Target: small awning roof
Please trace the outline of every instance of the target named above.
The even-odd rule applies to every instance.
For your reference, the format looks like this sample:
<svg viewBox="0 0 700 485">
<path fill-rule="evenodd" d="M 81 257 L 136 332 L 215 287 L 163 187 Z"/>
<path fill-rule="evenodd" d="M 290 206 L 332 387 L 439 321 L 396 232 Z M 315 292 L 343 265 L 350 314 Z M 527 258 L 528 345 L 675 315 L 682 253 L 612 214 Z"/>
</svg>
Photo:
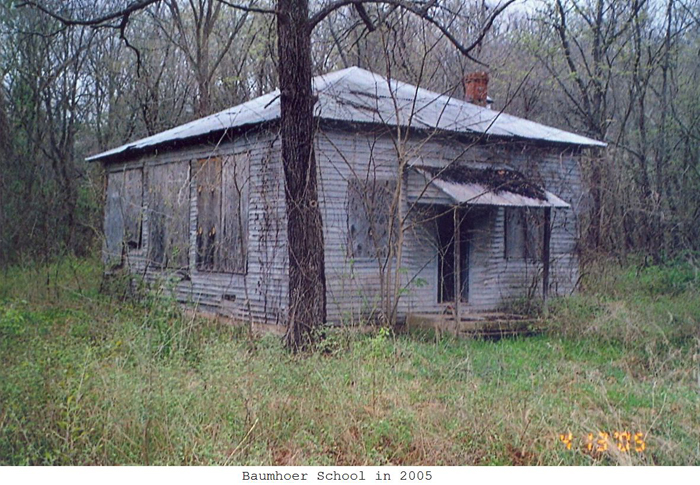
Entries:
<svg viewBox="0 0 700 485">
<path fill-rule="evenodd" d="M 412 166 L 414 170 L 423 175 L 428 183 L 447 195 L 458 204 L 523 207 L 540 207 L 569 208 L 570 204 L 526 179 L 520 172 L 504 169 L 473 169 L 465 167 L 452 167 L 447 169 L 423 166 Z"/>
</svg>

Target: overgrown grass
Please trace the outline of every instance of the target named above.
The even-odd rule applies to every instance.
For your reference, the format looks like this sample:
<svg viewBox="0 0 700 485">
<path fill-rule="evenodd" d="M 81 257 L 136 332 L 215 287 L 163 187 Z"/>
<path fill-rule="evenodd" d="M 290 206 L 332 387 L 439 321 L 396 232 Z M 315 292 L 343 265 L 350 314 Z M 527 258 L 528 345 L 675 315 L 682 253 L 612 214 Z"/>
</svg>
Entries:
<svg viewBox="0 0 700 485">
<path fill-rule="evenodd" d="M 587 279 L 584 294 L 552 303 L 546 324 L 550 331 L 537 337 L 495 341 L 428 339 L 384 331 L 365 336 L 339 331 L 331 332 L 319 351 L 296 357 L 285 352 L 275 336 L 250 339 L 244 330 L 184 314 L 164 292 L 137 301 L 120 298 L 120 291 L 100 294 L 100 266 L 92 261 L 66 261 L 53 266 L 13 268 L 0 273 L 0 464 L 304 464 L 317 465 L 384 464 L 700 464 L 700 389 L 698 385 L 698 329 L 700 305 L 698 276 L 688 264 L 662 268 L 600 270 Z M 606 453 L 588 453 L 585 448 L 587 434 L 600 432 L 643 432 L 646 451 L 617 452 L 613 441 Z M 559 439 L 571 432 L 573 439 L 571 451 Z"/>
</svg>

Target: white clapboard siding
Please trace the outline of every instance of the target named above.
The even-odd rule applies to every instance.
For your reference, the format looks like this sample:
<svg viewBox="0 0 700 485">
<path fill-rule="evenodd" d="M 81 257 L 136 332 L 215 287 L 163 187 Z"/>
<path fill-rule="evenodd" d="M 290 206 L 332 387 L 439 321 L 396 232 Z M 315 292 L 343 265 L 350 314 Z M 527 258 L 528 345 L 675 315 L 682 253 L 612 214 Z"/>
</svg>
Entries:
<svg viewBox="0 0 700 485">
<path fill-rule="evenodd" d="M 577 153 L 563 145 L 496 142 L 475 142 L 457 138 L 413 134 L 399 143 L 385 130 L 373 132 L 367 127 L 357 129 L 322 126 L 316 138 L 320 202 L 324 231 L 328 321 L 337 324 L 358 324 L 381 310 L 382 279 L 379 262 L 372 258 L 350 258 L 348 251 L 348 181 L 359 178 L 365 180 L 399 180 L 399 157 L 408 163 L 440 167 L 456 162 L 478 168 L 506 166 L 521 171 L 551 192 L 571 204 L 571 209 L 552 209 L 550 289 L 554 294 L 566 294 L 572 290 L 578 278 L 578 260 L 576 255 L 577 215 L 584 198 Z M 249 161 L 248 240 L 247 272 L 243 275 L 198 271 L 196 267 L 197 191 L 191 176 L 188 189 L 190 232 L 189 269 L 184 277 L 155 269 L 148 264 L 148 197 L 144 197 L 143 246 L 126 254 L 125 264 L 131 272 L 152 284 L 173 289 L 177 299 L 190 305 L 236 318 L 276 324 L 284 324 L 288 294 L 287 247 L 284 182 L 278 135 L 264 130 L 254 130 L 218 145 L 202 144 L 107 165 L 109 174 L 140 166 L 147 176 L 150 167 L 163 163 L 185 163 L 211 156 L 246 156 Z M 396 257 L 391 262 L 391 276 L 398 274 L 403 287 L 398 307 L 400 319 L 410 312 L 440 312 L 445 307 L 437 302 L 437 242 L 434 226 L 424 220 L 417 209 L 433 204 L 450 205 L 452 201 L 432 185 L 423 190 L 426 182 L 422 176 L 409 171 L 401 179 L 403 187 L 399 214 L 408 214 L 398 272 Z M 504 209 L 491 206 L 480 222 L 470 248 L 469 302 L 463 308 L 474 311 L 498 309 L 511 300 L 535 292 L 541 296 L 541 264 L 504 258 Z M 419 206 L 415 206 L 415 194 L 421 194 Z"/>
<path fill-rule="evenodd" d="M 189 269 L 186 276 L 156 269 L 149 265 L 146 258 L 149 227 L 147 201 L 144 210 L 143 233 L 144 247 L 127 255 L 127 263 L 131 271 L 149 283 L 168 289 L 172 288 L 177 299 L 190 305 L 244 319 L 251 315 L 255 320 L 267 323 L 281 323 L 280 319 L 285 313 L 287 298 L 287 262 L 285 207 L 279 143 L 275 134 L 262 131 L 218 145 L 200 145 L 121 163 L 109 165 L 108 172 L 117 172 L 132 167 L 143 167 L 147 173 L 151 166 L 163 163 L 188 163 L 193 160 L 217 156 L 237 156 L 246 157 L 250 164 L 248 227 L 248 247 L 247 270 L 244 274 L 218 273 L 196 270 L 197 191 L 191 176 L 186 195 L 189 199 L 190 242 L 189 255 Z"/>
<path fill-rule="evenodd" d="M 578 261 L 575 253 L 577 232 L 576 215 L 582 195 L 581 178 L 577 158 L 567 147 L 546 146 L 536 147 L 501 143 L 475 146 L 467 142 L 441 137 L 412 137 L 400 144 L 384 131 L 380 134 L 364 131 L 325 129 L 318 137 L 316 151 L 319 160 L 321 205 L 324 219 L 328 284 L 328 314 L 330 320 L 355 322 L 379 307 L 381 282 L 377 260 L 351 260 L 347 254 L 347 182 L 350 178 L 366 176 L 368 170 L 379 179 L 392 176 L 397 177 L 399 153 L 410 163 L 440 167 L 455 162 L 479 168 L 506 166 L 520 171 L 572 205 L 571 209 L 552 209 L 550 291 L 555 294 L 566 294 L 572 290 L 578 277 Z M 497 309 L 515 298 L 541 294 L 542 265 L 531 261 L 506 259 L 504 255 L 504 209 L 492 206 L 489 210 L 490 217 L 483 220 L 470 247 L 469 301 L 464 309 L 476 311 Z M 405 233 L 401 263 L 401 278 L 405 285 L 399 305 L 399 318 L 410 312 L 438 312 L 445 308 L 437 302 L 437 243 L 434 229 L 409 216 L 408 228 Z M 424 190 L 425 178 L 410 171 L 405 178 L 406 186 L 405 194 L 421 194 L 420 203 L 449 205 L 453 201 L 430 185 Z M 415 203 L 415 198 L 403 197 L 402 214 Z M 420 281 L 420 286 L 408 281 Z"/>
</svg>

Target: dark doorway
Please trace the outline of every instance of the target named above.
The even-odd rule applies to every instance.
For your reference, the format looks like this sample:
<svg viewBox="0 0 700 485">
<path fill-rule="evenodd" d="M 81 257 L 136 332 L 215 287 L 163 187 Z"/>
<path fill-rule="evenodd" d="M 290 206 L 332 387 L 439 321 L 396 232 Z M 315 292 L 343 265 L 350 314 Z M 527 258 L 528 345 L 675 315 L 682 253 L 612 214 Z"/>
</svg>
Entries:
<svg viewBox="0 0 700 485">
<path fill-rule="evenodd" d="M 455 208 L 440 205 L 436 219 L 437 227 L 438 251 L 438 292 L 437 299 L 438 303 L 455 302 Z M 460 292 L 461 301 L 468 301 L 469 293 L 469 269 L 470 247 L 470 235 L 468 209 L 458 208 L 457 213 L 459 232 L 459 250 Z"/>
</svg>

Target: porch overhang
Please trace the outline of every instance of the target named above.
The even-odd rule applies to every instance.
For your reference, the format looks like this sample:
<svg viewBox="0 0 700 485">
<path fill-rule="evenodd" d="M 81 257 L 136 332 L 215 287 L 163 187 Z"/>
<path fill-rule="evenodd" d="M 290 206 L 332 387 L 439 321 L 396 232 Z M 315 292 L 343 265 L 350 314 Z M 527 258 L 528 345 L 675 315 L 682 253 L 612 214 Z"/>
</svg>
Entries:
<svg viewBox="0 0 700 485">
<path fill-rule="evenodd" d="M 548 191 L 528 180 L 519 172 L 503 169 L 475 169 L 460 167 L 445 169 L 422 166 L 413 166 L 410 168 L 425 178 L 425 187 L 430 186 L 438 190 L 458 205 L 471 205 L 494 206 L 548 208 L 569 208 L 570 204 Z M 412 194 L 409 190 L 409 199 L 421 204 L 421 195 L 424 191 Z M 428 198 L 425 202 L 430 203 Z"/>
</svg>

